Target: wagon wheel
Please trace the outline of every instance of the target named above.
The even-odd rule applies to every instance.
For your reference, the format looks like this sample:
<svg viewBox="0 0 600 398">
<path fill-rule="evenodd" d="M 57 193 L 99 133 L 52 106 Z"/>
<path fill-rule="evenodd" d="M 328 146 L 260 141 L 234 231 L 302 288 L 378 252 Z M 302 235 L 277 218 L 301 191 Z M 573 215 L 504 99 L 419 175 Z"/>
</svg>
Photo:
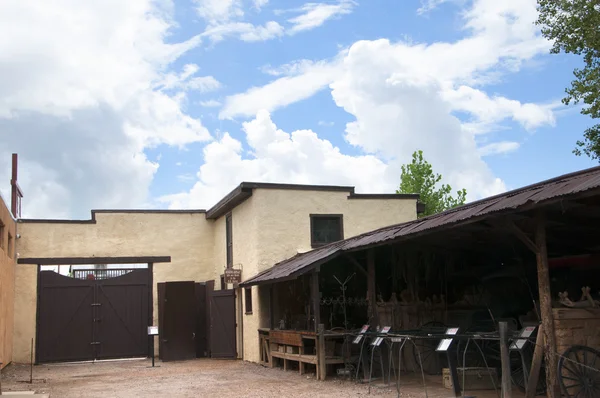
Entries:
<svg viewBox="0 0 600 398">
<path fill-rule="evenodd" d="M 464 361 L 464 367 L 485 367 L 486 363 L 491 368 L 498 368 L 500 363 L 500 346 L 498 341 L 481 339 L 482 340 L 473 340 L 467 345 L 467 340 L 459 340 L 457 346 L 457 363 L 462 367 Z M 495 332 L 494 324 L 487 322 L 482 323 L 476 323 L 467 328 L 464 333 L 467 334 L 476 333 L 491 333 Z M 485 361 L 482 356 L 482 352 L 485 357 Z"/>
<path fill-rule="evenodd" d="M 423 369 L 426 374 L 433 375 L 441 374 L 444 363 L 436 349 L 439 342 L 433 339 L 414 339 L 413 356 L 414 362 L 419 368 L 419 353 Z M 441 334 L 445 333 L 446 325 L 440 322 L 432 321 L 422 325 L 420 330 L 425 333 Z"/>
<path fill-rule="evenodd" d="M 558 365 L 558 373 L 560 385 L 563 393 L 566 397 L 589 398 L 600 397 L 600 352 L 592 348 L 584 346 L 574 345 L 567 349 L 560 358 Z"/>
</svg>

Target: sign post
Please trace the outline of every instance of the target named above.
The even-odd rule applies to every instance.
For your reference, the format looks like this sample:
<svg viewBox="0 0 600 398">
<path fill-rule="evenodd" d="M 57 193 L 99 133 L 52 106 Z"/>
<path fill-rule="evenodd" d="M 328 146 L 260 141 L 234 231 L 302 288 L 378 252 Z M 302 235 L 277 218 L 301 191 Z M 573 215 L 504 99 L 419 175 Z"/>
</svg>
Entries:
<svg viewBox="0 0 600 398">
<path fill-rule="evenodd" d="M 456 353 L 450 349 L 454 338 L 445 338 L 440 341 L 436 349 L 437 352 L 445 352 L 447 357 L 450 374 L 452 381 L 453 386 L 453 390 L 455 397 L 461 397 L 461 387 L 459 384 Z M 452 336 L 458 334 L 459 328 L 447 328 L 445 334 Z"/>
<path fill-rule="evenodd" d="M 148 334 L 150 342 L 151 348 L 152 367 L 155 367 L 155 352 L 154 348 L 155 342 L 154 336 L 158 336 L 158 326 L 148 326 Z"/>
</svg>

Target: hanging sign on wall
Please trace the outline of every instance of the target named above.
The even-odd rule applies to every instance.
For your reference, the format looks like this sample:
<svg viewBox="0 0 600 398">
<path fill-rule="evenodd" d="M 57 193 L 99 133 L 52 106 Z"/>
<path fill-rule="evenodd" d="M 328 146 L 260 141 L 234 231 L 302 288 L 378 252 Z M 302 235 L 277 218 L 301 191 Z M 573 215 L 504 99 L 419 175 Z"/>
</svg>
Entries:
<svg viewBox="0 0 600 398">
<path fill-rule="evenodd" d="M 226 268 L 224 272 L 224 275 L 225 283 L 230 284 L 239 284 L 241 281 L 241 275 L 242 271 L 241 269 L 227 268 Z"/>
</svg>

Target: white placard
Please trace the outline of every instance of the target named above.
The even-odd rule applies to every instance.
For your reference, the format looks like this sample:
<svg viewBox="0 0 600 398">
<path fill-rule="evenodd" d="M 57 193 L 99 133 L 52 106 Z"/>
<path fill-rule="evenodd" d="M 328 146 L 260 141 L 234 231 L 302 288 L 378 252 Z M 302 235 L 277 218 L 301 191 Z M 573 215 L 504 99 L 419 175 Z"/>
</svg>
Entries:
<svg viewBox="0 0 600 398">
<path fill-rule="evenodd" d="M 451 338 L 449 339 L 442 339 L 436 349 L 436 351 L 443 351 L 443 352 L 447 351 L 453 339 Z M 445 334 L 448 335 L 456 335 L 458 332 L 459 328 L 450 328 L 448 329 L 447 329 Z"/>
<path fill-rule="evenodd" d="M 532 335 L 536 328 L 536 326 L 529 326 L 531 327 L 526 327 L 522 329 L 520 335 L 518 336 L 524 338 L 522 339 L 518 339 L 515 341 L 510 345 L 510 349 L 514 350 L 516 349 L 521 350 L 527 342 L 529 337 Z"/>
<path fill-rule="evenodd" d="M 353 344 L 358 344 L 362 340 L 364 333 L 366 333 L 369 328 L 369 325 L 364 325 L 359 333 L 359 335 L 353 340 Z"/>
<path fill-rule="evenodd" d="M 383 337 L 377 337 L 376 340 L 375 338 L 371 344 L 373 346 L 379 346 L 383 340 Z M 383 330 L 379 331 L 380 334 L 387 334 L 391 329 L 390 325 L 385 327 L 381 329 Z"/>
<path fill-rule="evenodd" d="M 148 326 L 148 335 L 151 336 L 158 335 L 158 326 Z"/>
</svg>

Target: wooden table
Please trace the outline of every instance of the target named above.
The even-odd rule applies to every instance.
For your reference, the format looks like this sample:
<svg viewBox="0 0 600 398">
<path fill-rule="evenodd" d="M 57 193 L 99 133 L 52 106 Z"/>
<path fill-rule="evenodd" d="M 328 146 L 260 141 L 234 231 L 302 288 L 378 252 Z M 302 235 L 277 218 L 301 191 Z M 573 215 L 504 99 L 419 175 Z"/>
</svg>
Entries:
<svg viewBox="0 0 600 398">
<path fill-rule="evenodd" d="M 268 359 L 268 366 L 274 367 L 274 358 L 283 361 L 283 367 L 286 371 L 288 367 L 288 361 L 293 361 L 298 362 L 299 372 L 301 375 L 305 373 L 305 364 L 311 364 L 316 366 L 317 379 L 325 379 L 325 375 L 320 375 L 319 357 L 318 352 L 327 348 L 327 342 L 324 347 L 320 347 L 319 341 L 317 333 L 311 331 L 279 330 L 259 329 L 259 336 L 261 347 L 261 363 L 263 363 L 263 358 Z M 332 352 L 326 352 L 325 359 L 325 365 L 343 364 L 344 360 L 342 356 L 336 356 L 332 349 Z M 324 338 L 328 340 L 343 339 L 345 335 L 337 333 L 324 334 Z M 315 344 L 306 344 L 311 341 Z"/>
</svg>

